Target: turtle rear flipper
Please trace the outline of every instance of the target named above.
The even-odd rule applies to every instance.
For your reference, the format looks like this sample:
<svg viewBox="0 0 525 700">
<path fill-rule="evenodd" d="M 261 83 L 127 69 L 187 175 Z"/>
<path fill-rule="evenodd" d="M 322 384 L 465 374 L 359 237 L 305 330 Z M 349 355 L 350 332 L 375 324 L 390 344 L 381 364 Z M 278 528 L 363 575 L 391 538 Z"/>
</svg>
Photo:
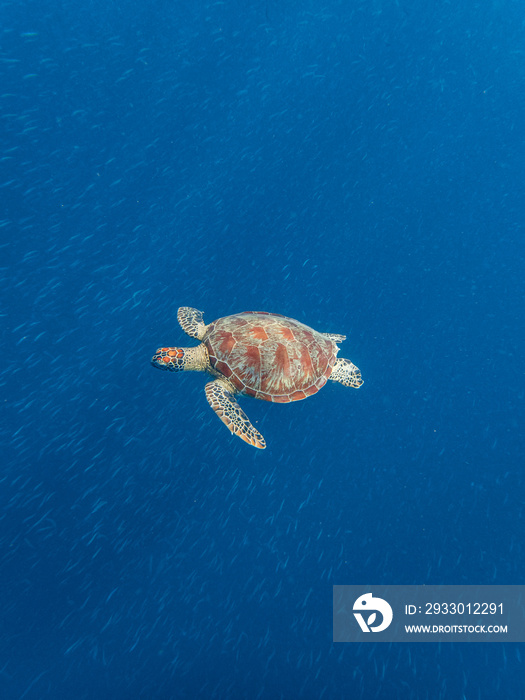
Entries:
<svg viewBox="0 0 525 700">
<path fill-rule="evenodd" d="M 330 339 L 331 340 L 336 343 L 340 343 L 346 340 L 346 336 L 345 335 L 330 333 L 322 333 L 323 336 Z"/>
<path fill-rule="evenodd" d="M 264 449 L 266 445 L 264 438 L 253 426 L 250 422 L 247 416 L 238 404 L 226 381 L 219 378 L 205 385 L 205 391 L 208 402 L 217 415 L 233 434 L 238 436 L 249 444 L 260 449 Z"/>
<path fill-rule="evenodd" d="M 338 358 L 335 363 L 329 378 L 342 384 L 349 387 L 359 388 L 363 383 L 360 370 L 351 362 L 349 360 L 342 358 Z"/>
</svg>

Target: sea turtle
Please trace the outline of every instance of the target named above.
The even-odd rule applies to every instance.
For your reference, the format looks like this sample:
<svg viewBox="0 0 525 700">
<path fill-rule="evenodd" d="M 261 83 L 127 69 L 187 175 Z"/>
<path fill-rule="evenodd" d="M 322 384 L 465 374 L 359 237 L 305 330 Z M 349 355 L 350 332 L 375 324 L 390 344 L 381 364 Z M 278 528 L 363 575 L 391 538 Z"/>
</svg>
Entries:
<svg viewBox="0 0 525 700">
<path fill-rule="evenodd" d="M 205 325 L 202 311 L 189 307 L 180 307 L 176 316 L 182 329 L 191 337 L 201 341 L 200 345 L 189 348 L 163 347 L 157 350 L 151 361 L 154 367 L 172 371 L 207 371 L 216 378 L 204 387 L 209 404 L 229 430 L 251 445 L 261 449 L 266 447 L 264 438 L 254 427 L 235 399 L 236 393 L 278 403 L 286 403 L 307 398 L 321 389 L 329 379 L 357 388 L 363 383 L 359 369 L 348 360 L 336 357 L 339 350 L 337 344 L 345 340 L 345 335 L 318 332 L 300 322 L 278 314 L 250 311 L 227 316 Z"/>
</svg>

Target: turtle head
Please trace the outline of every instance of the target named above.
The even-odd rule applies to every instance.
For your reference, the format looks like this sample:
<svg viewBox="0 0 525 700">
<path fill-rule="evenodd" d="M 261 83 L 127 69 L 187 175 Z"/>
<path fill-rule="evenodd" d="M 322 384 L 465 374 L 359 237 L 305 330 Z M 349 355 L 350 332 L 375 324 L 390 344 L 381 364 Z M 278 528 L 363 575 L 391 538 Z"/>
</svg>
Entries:
<svg viewBox="0 0 525 700">
<path fill-rule="evenodd" d="M 204 371 L 208 366 L 208 356 L 205 348 L 202 344 L 194 348 L 163 347 L 158 349 L 150 361 L 153 366 L 163 370 L 167 370 L 176 372 L 181 371 Z"/>
<path fill-rule="evenodd" d="M 184 366 L 185 348 L 168 347 L 164 347 L 157 350 L 151 361 L 152 365 L 160 369 L 172 371 L 182 371 L 186 368 Z"/>
</svg>

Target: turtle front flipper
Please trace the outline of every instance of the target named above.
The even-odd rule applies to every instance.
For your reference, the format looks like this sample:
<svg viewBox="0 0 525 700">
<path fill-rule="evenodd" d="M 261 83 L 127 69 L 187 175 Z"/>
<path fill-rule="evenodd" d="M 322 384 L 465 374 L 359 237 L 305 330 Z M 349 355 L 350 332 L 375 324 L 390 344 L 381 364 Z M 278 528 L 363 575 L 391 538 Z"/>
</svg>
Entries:
<svg viewBox="0 0 525 700">
<path fill-rule="evenodd" d="M 330 379 L 338 382 L 344 385 L 344 386 L 358 388 L 363 384 L 360 371 L 353 363 L 346 359 L 342 358 L 338 358 L 335 363 L 330 376 Z"/>
<path fill-rule="evenodd" d="M 179 307 L 177 315 L 177 319 L 183 331 L 191 337 L 201 340 L 204 338 L 207 327 L 203 320 L 203 312 L 190 307 Z"/>
<path fill-rule="evenodd" d="M 253 426 L 250 422 L 247 416 L 238 404 L 227 382 L 219 378 L 205 385 L 205 391 L 208 402 L 217 415 L 233 434 L 238 436 L 250 445 L 263 450 L 266 446 L 264 438 Z"/>
</svg>

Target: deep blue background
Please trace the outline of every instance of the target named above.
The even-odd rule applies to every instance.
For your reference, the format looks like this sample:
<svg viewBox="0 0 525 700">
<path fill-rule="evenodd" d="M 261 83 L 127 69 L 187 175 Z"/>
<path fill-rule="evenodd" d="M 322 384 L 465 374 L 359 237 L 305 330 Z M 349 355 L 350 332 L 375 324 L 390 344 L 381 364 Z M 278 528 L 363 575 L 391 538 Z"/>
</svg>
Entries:
<svg viewBox="0 0 525 700">
<path fill-rule="evenodd" d="M 402 699 L 525 697 L 521 646 L 508 644 L 332 645 L 332 584 L 524 583 L 524 404 L 525 16 L 521 2 L 452 3 L 327 0 L 120 3 L 4 0 L 0 6 L 2 389 L 0 500 L 0 694 L 5 699 L 327 698 Z M 357 392 L 332 383 L 308 401 L 282 406 L 244 399 L 242 405 L 268 441 L 267 451 L 256 451 L 230 435 L 206 405 L 203 376 L 163 374 L 152 369 L 148 360 L 159 345 L 192 344 L 175 322 L 180 304 L 203 309 L 206 321 L 246 309 L 287 314 L 321 331 L 348 334 L 340 352 L 359 366 L 366 384 Z"/>
</svg>

